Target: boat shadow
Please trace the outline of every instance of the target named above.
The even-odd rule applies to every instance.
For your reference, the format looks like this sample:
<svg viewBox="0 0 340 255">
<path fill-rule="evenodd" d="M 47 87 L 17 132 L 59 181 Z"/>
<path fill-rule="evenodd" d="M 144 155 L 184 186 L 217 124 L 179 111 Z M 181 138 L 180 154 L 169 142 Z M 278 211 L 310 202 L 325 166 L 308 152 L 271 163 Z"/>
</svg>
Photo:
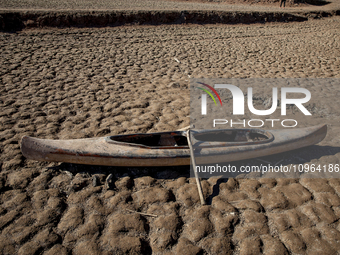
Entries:
<svg viewBox="0 0 340 255">
<path fill-rule="evenodd" d="M 189 178 L 194 176 L 194 174 L 190 172 L 190 166 L 144 167 L 125 167 L 103 166 L 98 166 L 64 163 L 58 165 L 50 168 L 57 170 L 70 172 L 73 176 L 79 173 L 84 173 L 90 176 L 92 175 L 101 174 L 107 176 L 112 173 L 114 180 L 128 176 L 132 178 L 139 178 L 147 176 L 161 180 L 174 180 L 182 177 Z M 282 153 L 259 158 L 252 159 L 233 162 L 229 163 L 239 168 L 242 166 L 257 166 L 269 164 L 274 166 L 276 165 L 305 164 L 313 160 L 317 160 L 326 156 L 333 156 L 340 153 L 340 147 L 313 145 L 305 148 Z M 220 194 L 220 184 L 226 182 L 231 178 L 261 178 L 261 176 L 249 174 L 240 174 L 239 172 L 226 175 L 216 174 L 216 176 L 204 174 L 199 174 L 201 179 L 217 178 L 216 182 L 212 188 L 212 192 L 207 196 L 206 201 L 207 205 L 211 205 L 213 198 Z M 338 158 L 336 162 L 327 162 L 327 164 L 338 163 Z M 275 176 L 271 178 L 282 178 L 279 176 Z M 325 160 L 322 161 L 324 164 Z"/>
<path fill-rule="evenodd" d="M 307 147 L 289 151 L 287 152 L 282 153 L 264 157 L 260 158 L 273 164 L 275 164 L 279 161 L 281 161 L 283 165 L 284 164 L 302 164 L 310 162 L 310 161 L 319 159 L 322 157 L 327 156 L 331 156 L 335 155 L 340 152 L 340 147 L 338 146 L 328 146 L 312 145 Z M 328 162 L 331 163 L 335 163 L 333 162 Z"/>
<path fill-rule="evenodd" d="M 61 163 L 57 165 L 47 168 L 59 171 L 65 171 L 71 173 L 72 175 L 81 174 L 91 175 L 100 174 L 104 174 L 106 175 L 113 174 L 113 177 L 117 179 L 128 176 L 132 178 L 136 178 L 148 176 L 152 177 L 156 179 L 176 179 L 181 177 L 185 177 L 190 178 L 190 165 L 182 166 L 147 167 L 122 167 L 108 166 L 92 165 L 88 165 L 69 163 Z"/>
</svg>

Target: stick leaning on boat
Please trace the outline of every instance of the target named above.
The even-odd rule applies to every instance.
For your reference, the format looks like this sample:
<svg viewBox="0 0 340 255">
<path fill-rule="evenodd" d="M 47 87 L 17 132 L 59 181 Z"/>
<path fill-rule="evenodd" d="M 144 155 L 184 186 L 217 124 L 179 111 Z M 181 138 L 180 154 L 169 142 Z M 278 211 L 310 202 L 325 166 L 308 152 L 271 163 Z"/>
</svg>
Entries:
<svg viewBox="0 0 340 255">
<path fill-rule="evenodd" d="M 20 145 L 23 155 L 29 159 L 41 161 L 62 162 L 93 165 L 120 166 L 165 166 L 190 165 L 190 151 L 187 138 L 189 131 L 174 131 L 172 132 L 165 132 L 110 136 L 106 137 L 66 140 L 55 140 L 34 138 L 26 136 L 22 137 Z M 273 130 L 251 129 L 234 129 L 190 131 L 190 138 L 193 148 L 200 152 L 195 154 L 196 163 L 215 163 L 242 160 L 275 154 L 292 150 L 315 144 L 323 140 L 327 133 L 327 125 L 320 125 L 305 128 Z"/>
</svg>

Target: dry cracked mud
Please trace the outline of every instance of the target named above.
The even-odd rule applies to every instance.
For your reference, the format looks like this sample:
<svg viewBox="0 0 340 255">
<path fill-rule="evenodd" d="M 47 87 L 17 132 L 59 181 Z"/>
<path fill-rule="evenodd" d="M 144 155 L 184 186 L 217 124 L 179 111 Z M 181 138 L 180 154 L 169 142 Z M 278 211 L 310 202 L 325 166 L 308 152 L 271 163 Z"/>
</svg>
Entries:
<svg viewBox="0 0 340 255">
<path fill-rule="evenodd" d="M 193 77 L 269 77 L 329 77 L 340 78 L 340 17 L 298 23 L 250 25 L 133 26 L 108 28 L 24 30 L 16 33 L 0 33 L 0 148 L 1 154 L 0 191 L 0 254 L 9 254 L 237 254 L 336 254 L 340 249 L 340 179 L 206 179 L 202 181 L 203 191 L 209 205 L 200 206 L 195 180 L 189 177 L 188 167 L 136 168 L 101 167 L 54 163 L 41 163 L 25 159 L 20 152 L 19 141 L 23 135 L 54 139 L 95 137 L 118 134 L 175 130 L 189 125 L 189 75 Z M 324 118 L 331 123 L 328 136 L 320 145 L 328 146 L 324 155 L 310 160 L 317 163 L 339 162 L 339 116 L 326 114 Z M 324 87 L 321 92 L 324 101 L 336 104 L 340 92 Z M 109 174 L 112 181 L 105 183 Z"/>
</svg>

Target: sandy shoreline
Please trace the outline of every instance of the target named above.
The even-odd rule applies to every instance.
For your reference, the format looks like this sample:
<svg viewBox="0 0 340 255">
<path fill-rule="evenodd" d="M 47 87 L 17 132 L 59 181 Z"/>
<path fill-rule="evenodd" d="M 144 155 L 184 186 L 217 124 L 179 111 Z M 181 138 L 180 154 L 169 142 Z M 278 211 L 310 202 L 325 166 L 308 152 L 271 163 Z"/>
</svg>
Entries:
<svg viewBox="0 0 340 255">
<path fill-rule="evenodd" d="M 269 77 L 327 77 L 340 78 L 340 17 L 280 24 L 236 25 L 199 25 L 125 26 L 113 28 L 29 29 L 14 33 L 0 33 L 0 107 L 0 141 L 1 161 L 0 184 L 0 254 L 184 254 L 316 254 L 322 250 L 322 254 L 335 254 L 340 248 L 340 179 L 234 179 L 224 180 L 208 179 L 202 181 L 204 194 L 209 202 L 207 206 L 200 206 L 195 181 L 187 176 L 186 168 L 160 168 L 154 169 L 90 167 L 66 164 L 47 164 L 27 160 L 21 155 L 18 142 L 24 134 L 42 138 L 72 138 L 95 137 L 113 134 L 175 130 L 189 125 L 189 75 L 193 77 Z M 326 86 L 314 89 L 326 106 L 315 113 L 330 125 L 328 135 L 321 145 L 325 152 L 318 158 L 310 157 L 308 150 L 285 155 L 286 158 L 317 164 L 340 163 L 338 102 L 339 90 Z M 113 181 L 108 185 L 104 182 L 112 171 Z M 152 214 L 157 216 L 146 216 L 136 212 Z M 181 63 L 175 62 L 175 56 Z"/>
</svg>

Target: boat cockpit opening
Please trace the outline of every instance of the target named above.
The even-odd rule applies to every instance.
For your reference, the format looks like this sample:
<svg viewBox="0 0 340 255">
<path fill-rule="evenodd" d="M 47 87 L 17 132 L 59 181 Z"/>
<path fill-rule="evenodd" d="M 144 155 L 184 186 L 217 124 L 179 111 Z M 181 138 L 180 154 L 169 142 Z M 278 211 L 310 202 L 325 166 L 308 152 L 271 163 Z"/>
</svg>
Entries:
<svg viewBox="0 0 340 255">
<path fill-rule="evenodd" d="M 139 134 L 137 135 L 128 135 L 116 136 L 110 137 L 111 140 L 121 142 L 135 144 L 146 146 L 154 147 L 155 146 L 188 146 L 188 144 L 186 136 L 182 135 L 159 134 Z"/>
<path fill-rule="evenodd" d="M 188 145 L 187 137 L 183 134 L 175 132 L 171 132 L 167 133 L 158 133 L 126 135 L 111 136 L 109 139 L 112 141 L 127 143 L 131 145 L 153 147 L 172 147 L 176 148 L 189 146 Z M 221 142 L 234 143 L 236 144 L 240 142 L 268 142 L 271 138 L 269 133 L 259 130 L 248 130 L 250 129 L 241 130 L 236 129 L 234 130 L 222 130 L 204 131 L 192 134 L 197 141 L 206 142 Z"/>
<path fill-rule="evenodd" d="M 262 141 L 267 140 L 270 138 L 268 136 L 263 133 L 235 130 L 229 130 L 227 131 L 213 131 L 204 133 L 200 133 L 194 134 L 195 139 L 200 141 L 213 142 L 243 142 Z"/>
</svg>

